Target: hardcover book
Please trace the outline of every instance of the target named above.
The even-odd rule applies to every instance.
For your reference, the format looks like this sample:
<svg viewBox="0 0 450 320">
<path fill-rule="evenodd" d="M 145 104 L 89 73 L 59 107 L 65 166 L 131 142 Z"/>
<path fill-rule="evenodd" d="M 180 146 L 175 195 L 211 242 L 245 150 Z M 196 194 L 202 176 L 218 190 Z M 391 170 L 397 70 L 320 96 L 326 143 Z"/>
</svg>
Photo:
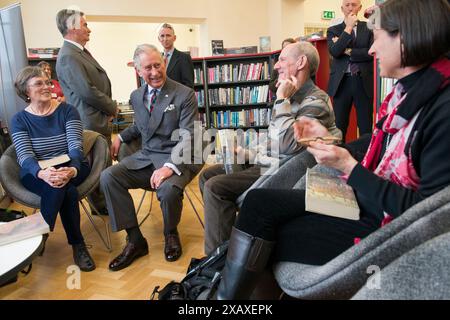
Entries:
<svg viewBox="0 0 450 320">
<path fill-rule="evenodd" d="M 330 216 L 353 220 L 360 220 L 360 211 L 353 189 L 349 186 L 339 176 L 332 176 L 324 173 L 312 171 L 308 169 L 306 175 L 306 185 L 305 206 L 307 211 Z"/>
<path fill-rule="evenodd" d="M 42 170 L 44 170 L 48 168 L 57 166 L 58 165 L 66 163 L 71 161 L 70 157 L 66 154 L 59 156 L 51 159 L 38 161 L 38 163 Z"/>
</svg>

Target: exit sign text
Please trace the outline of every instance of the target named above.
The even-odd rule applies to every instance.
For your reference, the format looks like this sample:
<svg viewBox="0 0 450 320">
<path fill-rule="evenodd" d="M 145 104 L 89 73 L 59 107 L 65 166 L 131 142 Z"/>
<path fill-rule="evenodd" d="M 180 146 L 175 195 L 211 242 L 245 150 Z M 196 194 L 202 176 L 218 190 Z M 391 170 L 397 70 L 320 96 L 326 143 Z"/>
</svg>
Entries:
<svg viewBox="0 0 450 320">
<path fill-rule="evenodd" d="M 335 12 L 333 11 L 323 11 L 322 15 L 322 19 L 326 20 L 330 20 L 335 18 Z"/>
</svg>

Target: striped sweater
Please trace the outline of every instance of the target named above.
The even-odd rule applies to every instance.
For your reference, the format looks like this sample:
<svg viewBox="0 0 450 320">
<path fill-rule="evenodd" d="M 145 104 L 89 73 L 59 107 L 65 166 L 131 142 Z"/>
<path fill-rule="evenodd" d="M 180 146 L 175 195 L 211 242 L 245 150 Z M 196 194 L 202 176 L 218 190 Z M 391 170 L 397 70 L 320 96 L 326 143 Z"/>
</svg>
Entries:
<svg viewBox="0 0 450 320">
<path fill-rule="evenodd" d="M 24 110 L 16 114 L 12 119 L 11 128 L 12 139 L 16 149 L 18 162 L 22 169 L 21 176 L 30 174 L 37 178 L 37 174 L 41 170 L 37 161 L 43 160 L 47 160 L 67 153 L 72 161 L 66 166 L 75 167 L 79 172 L 81 163 L 84 158 L 82 147 L 82 136 L 83 130 L 82 125 L 78 111 L 72 106 L 65 103 L 61 103 L 54 113 L 48 116 L 36 116 Z"/>
</svg>

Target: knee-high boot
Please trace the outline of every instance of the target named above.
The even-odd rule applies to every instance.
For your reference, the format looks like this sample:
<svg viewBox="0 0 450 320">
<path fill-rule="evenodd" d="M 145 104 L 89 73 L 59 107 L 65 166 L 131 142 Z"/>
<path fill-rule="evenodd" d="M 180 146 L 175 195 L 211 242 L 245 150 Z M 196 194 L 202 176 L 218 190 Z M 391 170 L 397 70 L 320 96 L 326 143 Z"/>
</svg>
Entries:
<svg viewBox="0 0 450 320">
<path fill-rule="evenodd" d="M 225 266 L 221 281 L 218 289 L 217 296 L 217 300 L 244 300 L 249 298 L 255 287 L 259 277 L 265 269 L 275 243 L 252 236 L 234 227 L 233 227 L 228 249 L 227 257 Z"/>
</svg>

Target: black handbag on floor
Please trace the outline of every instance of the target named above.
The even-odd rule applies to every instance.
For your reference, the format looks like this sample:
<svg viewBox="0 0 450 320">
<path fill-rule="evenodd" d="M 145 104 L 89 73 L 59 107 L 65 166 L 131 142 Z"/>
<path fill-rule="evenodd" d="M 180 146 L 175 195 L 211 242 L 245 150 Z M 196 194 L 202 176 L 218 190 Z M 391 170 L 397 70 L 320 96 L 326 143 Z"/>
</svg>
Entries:
<svg viewBox="0 0 450 320">
<path fill-rule="evenodd" d="M 0 209 L 0 222 L 9 222 L 26 217 L 27 216 L 24 211 L 20 211 L 5 209 Z"/>
<path fill-rule="evenodd" d="M 156 293 L 158 293 L 158 300 L 209 300 L 213 298 L 215 294 L 221 279 L 222 278 L 221 273 L 224 267 L 228 248 L 228 241 L 226 241 L 209 255 L 200 259 L 192 258 L 186 275 L 181 282 L 177 282 L 173 281 L 168 284 L 161 290 L 159 290 L 159 286 L 155 287 L 150 299 L 155 300 Z"/>
</svg>

